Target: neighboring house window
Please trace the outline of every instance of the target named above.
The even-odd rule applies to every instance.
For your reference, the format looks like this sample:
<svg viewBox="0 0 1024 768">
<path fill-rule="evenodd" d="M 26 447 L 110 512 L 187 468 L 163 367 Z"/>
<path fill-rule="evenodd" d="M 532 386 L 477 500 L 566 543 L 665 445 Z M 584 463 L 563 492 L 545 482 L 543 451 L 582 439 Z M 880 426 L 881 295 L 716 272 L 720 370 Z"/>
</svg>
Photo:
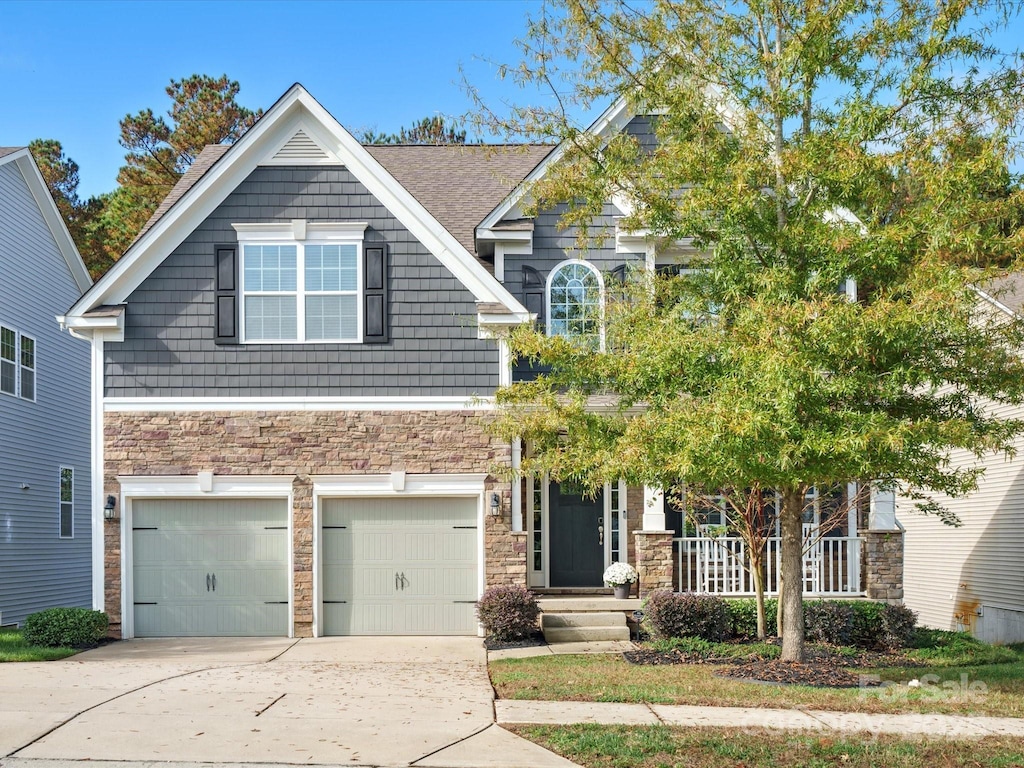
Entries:
<svg viewBox="0 0 1024 768">
<path fill-rule="evenodd" d="M 74 469 L 67 467 L 61 467 L 59 481 L 59 538 L 74 538 Z"/>
<path fill-rule="evenodd" d="M 234 225 L 239 232 L 241 253 L 242 301 L 242 340 L 246 342 L 358 342 L 362 340 L 363 318 L 361 314 L 362 271 L 362 234 L 366 224 L 331 231 L 320 227 L 299 239 L 291 229 L 273 231 L 262 225 Z"/>
<path fill-rule="evenodd" d="M 600 274 L 594 266 L 583 261 L 573 260 L 557 265 L 549 275 L 547 296 L 548 300 L 548 335 L 578 340 L 587 345 L 596 348 L 601 346 L 602 328 L 603 286 Z"/>
<path fill-rule="evenodd" d="M 0 326 L 0 392 L 34 401 L 36 396 L 36 363 L 35 340 L 7 326 Z"/>
</svg>

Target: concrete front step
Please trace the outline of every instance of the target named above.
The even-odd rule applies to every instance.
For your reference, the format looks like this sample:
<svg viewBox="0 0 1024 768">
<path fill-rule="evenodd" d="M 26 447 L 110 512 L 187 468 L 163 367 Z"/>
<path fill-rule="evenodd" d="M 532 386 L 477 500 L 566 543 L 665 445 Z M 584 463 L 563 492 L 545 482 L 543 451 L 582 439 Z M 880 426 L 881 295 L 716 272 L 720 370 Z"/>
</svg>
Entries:
<svg viewBox="0 0 1024 768">
<path fill-rule="evenodd" d="M 609 597 L 563 597 L 546 597 L 538 599 L 538 605 L 543 613 L 625 612 L 630 612 L 641 609 L 642 601 L 638 598 L 617 599 Z"/>
<path fill-rule="evenodd" d="M 542 628 L 585 627 L 606 627 L 627 626 L 626 614 L 619 612 L 582 612 L 580 613 L 547 613 L 541 615 Z"/>
<path fill-rule="evenodd" d="M 575 642 L 590 642 L 615 640 L 628 641 L 630 637 L 629 627 L 624 624 L 619 626 L 548 627 L 543 629 L 544 638 L 549 644 Z"/>
</svg>

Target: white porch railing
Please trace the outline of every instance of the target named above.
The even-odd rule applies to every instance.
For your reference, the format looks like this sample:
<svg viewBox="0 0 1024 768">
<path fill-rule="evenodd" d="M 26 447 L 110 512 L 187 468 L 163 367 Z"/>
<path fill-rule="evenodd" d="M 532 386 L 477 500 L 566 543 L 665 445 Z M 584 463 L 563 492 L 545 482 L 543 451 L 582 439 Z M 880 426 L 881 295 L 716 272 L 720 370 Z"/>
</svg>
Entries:
<svg viewBox="0 0 1024 768">
<path fill-rule="evenodd" d="M 755 593 L 753 576 L 749 569 L 745 542 L 739 537 L 685 537 L 674 539 L 675 567 L 678 591 L 738 596 L 749 596 Z M 811 596 L 853 596 L 861 594 L 861 539 L 857 537 L 822 537 L 812 542 L 807 542 L 804 557 L 804 593 Z M 764 582 L 766 594 L 778 594 L 781 557 L 781 537 L 772 537 L 767 540 L 764 562 Z"/>
</svg>

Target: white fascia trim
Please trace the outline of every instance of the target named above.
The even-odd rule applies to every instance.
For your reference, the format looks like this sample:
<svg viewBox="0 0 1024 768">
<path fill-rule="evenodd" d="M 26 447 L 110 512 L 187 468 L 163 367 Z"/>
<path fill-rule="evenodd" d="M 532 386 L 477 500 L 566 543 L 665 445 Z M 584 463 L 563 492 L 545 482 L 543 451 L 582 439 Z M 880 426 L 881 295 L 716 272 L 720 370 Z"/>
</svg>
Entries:
<svg viewBox="0 0 1024 768">
<path fill-rule="evenodd" d="M 124 311 L 116 316 L 91 317 L 87 316 L 56 316 L 55 318 L 62 328 L 70 331 L 74 336 L 90 335 L 94 337 L 102 336 L 111 341 L 124 341 Z"/>
<path fill-rule="evenodd" d="M 267 411 L 447 411 L 465 410 L 482 411 L 493 410 L 493 397 L 454 396 L 419 397 L 411 396 L 377 397 L 365 396 L 343 398 L 331 397 L 106 397 L 103 402 L 103 411 L 108 412 L 194 412 Z"/>
<path fill-rule="evenodd" d="M 475 496 L 482 493 L 485 489 L 486 474 L 406 474 L 404 490 L 395 490 L 391 473 L 383 474 L 341 475 L 311 475 L 314 496 L 427 496 L 431 495 L 448 496 Z"/>
<path fill-rule="evenodd" d="M 1009 307 L 988 293 L 978 288 L 974 288 L 975 292 L 984 300 L 1000 311 L 1011 317 L 1016 316 L 1017 313 Z"/>
<path fill-rule="evenodd" d="M 276 476 L 214 475 L 211 491 L 201 491 L 198 474 L 188 476 L 120 476 L 116 478 L 120 486 L 122 501 L 129 498 L 160 497 L 187 497 L 191 498 L 224 497 L 288 497 L 292 492 L 292 476 Z"/>
<path fill-rule="evenodd" d="M 21 173 L 42 217 L 66 263 L 79 291 L 83 293 L 91 287 L 93 282 L 83 261 L 73 241 L 65 223 L 28 148 L 26 148 L 0 159 L 0 165 L 13 161 Z"/>
<path fill-rule="evenodd" d="M 392 214 L 450 270 L 481 301 L 502 303 L 513 311 L 526 311 L 516 299 L 449 233 L 300 85 L 295 85 L 251 128 L 232 147 L 140 240 L 136 242 L 69 312 L 69 316 L 81 315 L 100 304 L 122 304 L 135 288 L 264 160 L 268 149 L 301 127 L 315 141 L 328 148 Z"/>
<path fill-rule="evenodd" d="M 540 162 L 484 220 L 477 227 L 477 237 L 482 232 L 492 228 L 520 203 L 533 183 L 544 176 L 550 166 L 558 162 L 566 152 L 566 143 L 562 142 Z M 589 132 L 598 136 L 605 136 L 614 131 L 620 130 L 635 116 L 624 98 L 620 97 L 603 112 L 588 129 Z"/>
<path fill-rule="evenodd" d="M 482 227 L 477 229 L 476 237 L 479 240 L 501 242 L 532 242 L 533 236 L 533 230 L 496 230 Z"/>
<path fill-rule="evenodd" d="M 243 223 L 231 223 L 239 243 L 275 241 L 287 242 L 313 240 L 340 240 L 353 242 L 361 240 L 369 226 L 368 222 L 343 221 L 339 222 L 314 222 L 297 219 L 289 222 Z"/>
</svg>

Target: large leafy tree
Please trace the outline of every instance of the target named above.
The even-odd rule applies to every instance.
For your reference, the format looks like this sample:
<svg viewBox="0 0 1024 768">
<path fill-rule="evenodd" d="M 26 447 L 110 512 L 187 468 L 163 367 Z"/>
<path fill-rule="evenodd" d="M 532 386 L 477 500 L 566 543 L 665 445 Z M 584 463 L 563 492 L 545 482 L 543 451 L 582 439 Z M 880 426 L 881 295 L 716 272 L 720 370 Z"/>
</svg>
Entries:
<svg viewBox="0 0 1024 768">
<path fill-rule="evenodd" d="M 172 79 L 165 90 L 172 103 L 166 118 L 149 108 L 125 116 L 120 122 L 120 142 L 128 151 L 117 178 L 119 186 L 105 210 L 107 222 L 104 247 L 111 258 L 116 259 L 127 248 L 160 203 L 206 145 L 233 142 L 262 115 L 262 110 L 253 111 L 240 105 L 236 99 L 241 86 L 224 75 L 217 77 L 195 74 L 180 80 Z"/>
<path fill-rule="evenodd" d="M 618 226 L 647 233 L 659 247 L 682 243 L 693 248 L 692 274 L 665 280 L 637 271 L 619 298 L 608 297 L 602 349 L 519 328 L 510 339 L 515 354 L 551 365 L 550 375 L 499 390 L 496 430 L 506 437 L 524 436 L 534 447 L 523 468 L 596 484 L 615 478 L 669 488 L 680 481 L 706 488 L 775 489 L 781 496 L 783 659 L 800 661 L 804 652 L 801 515 L 807 491 L 860 479 L 920 494 L 921 509 L 950 517 L 926 496 L 934 491 L 957 495 L 975 488 L 979 472 L 945 462 L 950 450 L 961 447 L 979 455 L 1006 448 L 1023 425 L 998 418 L 983 404 L 1024 402 L 1023 327 L 1018 319 L 987 310 L 975 289 L 1016 265 L 1024 240 L 1019 224 L 1024 195 L 1012 170 L 1017 155 L 1022 101 L 1019 59 L 1001 55 L 988 35 L 1014 11 L 998 4 L 957 0 L 775 0 L 771 3 L 657 0 L 639 7 L 595 0 L 554 0 L 531 22 L 521 65 L 507 69 L 525 85 L 550 87 L 558 98 L 499 114 L 480 104 L 477 125 L 516 138 L 558 140 L 567 148 L 562 158 L 531 191 L 535 209 L 566 203 L 563 224 L 577 226 L 580 249 L 604 234 L 593 226 L 609 197 L 627 198 L 632 208 Z M 600 139 L 581 129 L 570 117 L 575 111 L 621 98 L 652 121 L 658 145 L 646 148 L 627 132 Z M 595 412 L 587 407 L 591 395 L 617 395 L 619 410 Z M 836 290 L 849 277 L 858 284 L 858 301 Z"/>
</svg>

